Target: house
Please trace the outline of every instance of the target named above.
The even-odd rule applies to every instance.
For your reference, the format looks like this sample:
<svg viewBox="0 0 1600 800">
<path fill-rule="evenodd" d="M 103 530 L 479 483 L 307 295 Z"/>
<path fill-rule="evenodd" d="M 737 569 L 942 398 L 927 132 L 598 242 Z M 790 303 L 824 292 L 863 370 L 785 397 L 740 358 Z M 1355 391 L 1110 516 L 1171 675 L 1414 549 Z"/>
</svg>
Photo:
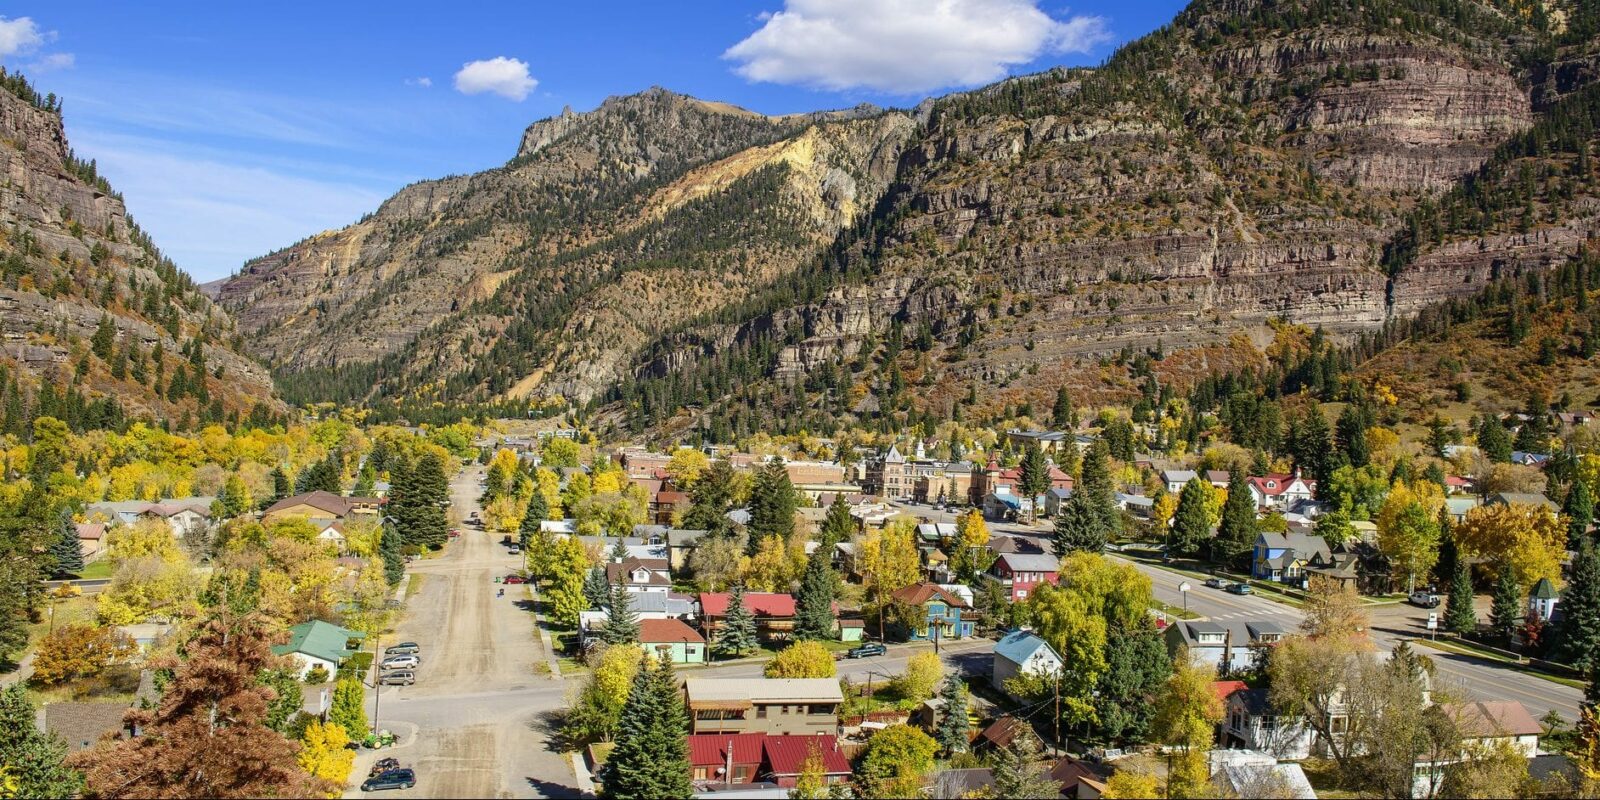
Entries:
<svg viewBox="0 0 1600 800">
<path fill-rule="evenodd" d="M 75 523 L 75 529 L 81 552 L 85 559 L 92 559 L 100 554 L 104 546 L 106 527 L 106 523 Z"/>
<path fill-rule="evenodd" d="M 763 778 L 781 787 L 794 788 L 808 761 L 815 754 L 822 762 L 823 781 L 827 784 L 840 784 L 848 782 L 852 776 L 850 764 L 839 745 L 837 736 L 832 734 L 814 735 L 770 735 L 765 737 L 764 748 Z"/>
<path fill-rule="evenodd" d="M 982 500 L 982 514 L 989 520 L 1010 520 L 1022 518 L 1031 512 L 1035 506 L 1033 499 L 1025 499 L 1009 493 L 992 493 L 985 494 Z"/>
<path fill-rule="evenodd" d="M 322 519 L 312 521 L 317 530 L 317 538 L 320 543 L 336 548 L 339 553 L 345 552 L 348 538 L 345 536 L 343 523 L 337 520 Z"/>
<path fill-rule="evenodd" d="M 694 609 L 694 599 L 688 596 L 672 593 L 644 592 L 630 594 L 631 608 L 639 620 L 658 620 L 671 619 L 692 621 L 695 616 Z M 608 619 L 608 613 L 605 609 L 581 611 L 579 617 L 579 627 L 585 640 Z"/>
<path fill-rule="evenodd" d="M 1551 511 L 1558 511 L 1559 507 L 1542 493 L 1523 493 L 1501 492 L 1490 495 L 1484 499 L 1484 505 L 1525 505 L 1542 507 Z"/>
<path fill-rule="evenodd" d="M 1165 634 L 1170 650 L 1174 652 L 1181 646 L 1187 647 L 1194 660 L 1218 666 L 1219 674 L 1249 669 L 1254 665 L 1258 650 L 1274 645 L 1290 634 L 1290 630 L 1272 618 L 1251 621 L 1231 620 L 1180 620 L 1166 627 Z"/>
<path fill-rule="evenodd" d="M 1552 619 L 1555 608 L 1560 599 L 1549 578 L 1541 577 L 1531 589 L 1529 595 L 1529 614 L 1544 622 L 1548 622 Z"/>
<path fill-rule="evenodd" d="M 671 587 L 668 559 L 634 558 L 630 557 L 620 562 L 610 562 L 605 565 L 606 579 L 613 586 L 620 585 L 629 593 L 667 593 Z"/>
<path fill-rule="evenodd" d="M 989 460 L 981 470 L 974 473 L 971 491 L 974 505 L 989 494 L 1002 495 L 1020 495 L 1021 472 L 1020 468 L 1002 469 L 997 461 Z M 1074 478 L 1051 463 L 1048 470 L 1049 487 L 1070 490 L 1074 487 Z"/>
<path fill-rule="evenodd" d="M 789 594 L 746 592 L 743 597 L 743 606 L 754 614 L 759 637 L 769 640 L 784 640 L 789 638 L 794 628 L 796 608 L 793 596 Z M 702 631 L 708 638 L 714 639 L 727 615 L 731 593 L 700 593 L 699 600 Z"/>
<path fill-rule="evenodd" d="M 867 493 L 891 500 L 903 500 L 911 498 L 914 494 L 915 482 L 906 460 L 895 445 L 891 445 L 888 451 L 878 458 L 868 462 L 866 481 L 863 486 Z"/>
<path fill-rule="evenodd" d="M 46 734 L 56 736 L 67 745 L 69 754 L 88 749 L 108 735 L 130 737 L 138 735 L 137 729 L 124 721 L 124 717 L 132 709 L 128 702 L 97 701 L 93 702 L 58 702 L 46 703 L 43 707 L 43 729 Z"/>
<path fill-rule="evenodd" d="M 1044 494 L 1044 511 L 1046 515 L 1053 517 L 1059 515 L 1062 508 L 1070 498 L 1072 494 L 1072 489 L 1052 488 Z"/>
<path fill-rule="evenodd" d="M 1316 800 L 1317 796 L 1301 766 L 1295 763 L 1281 763 L 1272 755 L 1250 750 L 1233 749 L 1210 751 L 1209 758 L 1213 786 L 1221 797 L 1258 797 L 1263 796 L 1299 800 Z"/>
<path fill-rule="evenodd" d="M 1073 800 L 1097 800 L 1103 795 L 1109 775 L 1109 767 L 1095 764 L 1069 756 L 1064 756 L 1055 762 L 1049 773 L 1051 779 L 1059 784 L 1061 797 Z"/>
<path fill-rule="evenodd" d="M 1041 637 L 1031 631 L 1019 630 L 1007 634 L 994 646 L 991 677 L 991 683 L 998 690 L 1009 693 L 1005 685 L 1007 681 L 1022 675 L 1045 677 L 1061 674 L 1064 664 L 1059 654 Z"/>
<path fill-rule="evenodd" d="M 917 536 L 925 547 L 936 547 L 944 542 L 955 538 L 959 527 L 954 523 L 920 523 L 916 525 Z"/>
<path fill-rule="evenodd" d="M 824 783 L 844 783 L 850 779 L 850 766 L 834 735 L 769 735 L 762 733 L 693 734 L 688 737 L 692 781 L 698 790 L 705 791 L 720 787 L 761 783 L 787 789 L 795 786 L 807 760 L 814 754 L 822 760 Z"/>
<path fill-rule="evenodd" d="M 1268 690 L 1264 688 L 1251 689 L 1236 681 L 1224 682 L 1219 680 L 1218 684 L 1239 684 L 1223 697 L 1224 709 L 1223 720 L 1219 725 L 1219 741 L 1224 748 L 1237 748 L 1266 753 L 1277 759 L 1300 760 L 1310 757 L 1315 736 L 1303 717 L 1281 714 L 1271 704 Z"/>
<path fill-rule="evenodd" d="M 683 491 L 664 489 L 655 494 L 652 499 L 651 510 L 657 523 L 665 525 L 671 524 L 674 516 L 687 511 L 691 504 L 690 496 Z"/>
<path fill-rule="evenodd" d="M 1312 534 L 1264 532 L 1259 534 L 1252 551 L 1251 576 L 1257 579 L 1299 585 L 1305 583 L 1305 574 L 1308 569 L 1329 566 L 1331 562 L 1331 552 L 1323 537 Z"/>
<path fill-rule="evenodd" d="M 1314 498 L 1316 482 L 1302 479 L 1298 474 L 1269 473 L 1263 476 L 1251 476 L 1246 480 L 1257 508 L 1277 509 L 1284 508 L 1297 501 Z"/>
<path fill-rule="evenodd" d="M 1550 462 L 1551 456 L 1547 454 L 1536 453 L 1520 451 L 1514 451 L 1511 455 L 1511 463 L 1520 465 L 1537 467 L 1542 469 Z"/>
<path fill-rule="evenodd" d="M 1118 509 L 1125 511 L 1138 519 L 1150 519 L 1153 515 L 1155 499 L 1148 496 L 1124 493 L 1114 493 L 1114 501 Z"/>
<path fill-rule="evenodd" d="M 810 679 L 709 679 L 689 678 L 684 681 L 683 691 L 691 722 L 691 733 L 756 733 L 801 735 L 838 734 L 838 711 L 844 700 L 839 682 L 832 678 Z"/>
<path fill-rule="evenodd" d="M 966 638 L 972 634 L 975 618 L 970 605 L 958 597 L 935 584 L 922 582 L 898 590 L 891 595 L 894 600 L 923 610 L 918 617 L 920 622 L 916 630 L 903 631 L 910 639 L 955 639 Z"/>
<path fill-rule="evenodd" d="M 1221 489 L 1227 489 L 1230 484 L 1231 478 L 1231 472 L 1227 470 L 1206 470 L 1203 474 L 1204 479 L 1214 488 Z"/>
<path fill-rule="evenodd" d="M 1041 553 L 1010 553 L 998 556 L 985 574 L 985 578 L 996 581 L 1006 590 L 1007 597 L 1014 602 L 1024 601 L 1036 587 L 1043 584 L 1057 585 L 1059 579 L 1060 559 L 1052 555 Z"/>
<path fill-rule="evenodd" d="M 189 497 L 180 499 L 164 499 L 154 503 L 141 501 L 119 501 L 90 504 L 86 510 L 86 518 L 91 522 L 106 522 L 109 529 L 124 524 L 132 524 L 141 520 L 159 520 L 169 525 L 174 536 L 181 539 L 189 532 L 203 530 L 211 525 L 211 507 L 215 497 Z"/>
<path fill-rule="evenodd" d="M 386 500 L 369 497 L 347 497 L 320 490 L 281 499 L 263 511 L 262 522 L 267 523 L 290 517 L 343 519 L 356 514 L 376 517 Z"/>
<path fill-rule="evenodd" d="M 1174 495 L 1180 494 L 1189 481 L 1196 479 L 1198 476 L 1196 472 L 1191 470 L 1175 470 L 1169 469 L 1160 471 L 1159 477 L 1165 487 L 1167 492 Z"/>
<path fill-rule="evenodd" d="M 865 623 L 863 619 L 838 619 L 837 624 L 838 637 L 841 642 L 860 642 L 864 639 Z"/>
<path fill-rule="evenodd" d="M 972 743 L 972 750 L 976 752 L 983 748 L 1006 748 L 1017 736 L 1028 736 L 1037 739 L 1037 735 L 1028 723 L 1009 714 L 1004 714 L 979 733 Z"/>
<path fill-rule="evenodd" d="M 1447 512 L 1451 518 L 1452 523 L 1458 523 L 1463 522 L 1467 514 L 1473 509 L 1479 506 L 1481 502 L 1478 497 L 1470 495 L 1463 495 L 1459 496 L 1449 496 L 1444 500 Z"/>
<path fill-rule="evenodd" d="M 678 619 L 640 619 L 638 643 L 646 653 L 659 657 L 664 654 L 674 663 L 705 663 L 707 655 L 706 640 L 700 633 Z"/>
<path fill-rule="evenodd" d="M 668 552 L 669 567 L 675 573 L 687 570 L 690 557 L 698 545 L 700 539 L 705 536 L 707 532 L 703 530 L 692 530 L 672 528 L 667 531 L 666 537 Z"/>
<path fill-rule="evenodd" d="M 1044 553 L 1044 549 L 1035 540 L 1000 534 L 991 536 L 986 548 L 991 556 L 997 557 L 1003 555 L 1013 553 Z"/>
<path fill-rule="evenodd" d="M 355 653 L 356 649 L 349 647 L 350 641 L 365 639 L 366 633 L 350 630 L 319 620 L 312 620 L 289 628 L 290 638 L 288 643 L 270 648 L 275 655 L 292 655 L 298 665 L 298 674 L 302 681 L 311 670 L 319 666 L 332 676 L 343 661 Z"/>
<path fill-rule="evenodd" d="M 1463 748 L 1508 745 L 1525 758 L 1532 759 L 1538 754 L 1539 738 L 1544 729 L 1519 701 L 1479 701 L 1459 703 L 1443 703 L 1438 707 L 1455 725 L 1461 734 Z M 1462 760 L 1464 753 L 1461 757 L 1424 761 L 1416 763 L 1413 797 L 1437 797 L 1449 766 Z"/>
<path fill-rule="evenodd" d="M 1013 429 L 1006 432 L 1007 438 L 1012 445 L 1020 449 L 1024 449 L 1030 446 L 1036 446 L 1046 454 L 1062 451 L 1068 444 L 1077 444 L 1076 437 L 1068 431 L 1046 431 Z"/>
<path fill-rule="evenodd" d="M 575 519 L 564 519 L 562 520 L 545 520 L 540 522 L 540 532 L 559 536 L 564 535 L 576 535 L 577 528 Z"/>
</svg>

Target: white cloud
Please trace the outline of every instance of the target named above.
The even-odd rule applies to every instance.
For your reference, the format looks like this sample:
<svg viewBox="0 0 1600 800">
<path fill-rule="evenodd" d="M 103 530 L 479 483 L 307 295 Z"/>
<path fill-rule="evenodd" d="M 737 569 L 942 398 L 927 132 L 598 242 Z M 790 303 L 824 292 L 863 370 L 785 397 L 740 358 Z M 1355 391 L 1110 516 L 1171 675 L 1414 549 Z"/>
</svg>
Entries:
<svg viewBox="0 0 1600 800">
<path fill-rule="evenodd" d="M 1103 18 L 1083 15 L 1059 21 L 1038 8 L 1035 0 L 785 0 L 784 11 L 762 15 L 763 27 L 726 51 L 723 57 L 737 63 L 736 72 L 751 81 L 798 85 L 829 90 L 865 89 L 910 96 L 942 88 L 975 86 L 1002 79 L 1013 66 L 1027 63 L 1047 53 L 1086 53 L 1111 38 Z"/>
<path fill-rule="evenodd" d="M 408 78 L 404 80 L 404 85 L 424 88 L 428 88 L 432 86 L 432 80 L 428 77 L 424 76 L 415 78 Z"/>
<path fill-rule="evenodd" d="M 538 81 L 529 75 L 528 64 L 520 60 L 501 56 L 492 59 L 467 62 L 454 76 L 454 85 L 457 90 L 468 95 L 490 92 L 514 101 L 522 101 L 538 85 Z"/>
<path fill-rule="evenodd" d="M 75 56 L 71 53 L 55 53 L 42 56 L 28 66 L 33 72 L 37 73 L 70 68 L 75 65 Z"/>
<path fill-rule="evenodd" d="M 10 19 L 0 16 L 0 57 L 29 53 L 43 44 L 54 35 L 39 30 L 35 22 L 29 17 Z"/>
</svg>

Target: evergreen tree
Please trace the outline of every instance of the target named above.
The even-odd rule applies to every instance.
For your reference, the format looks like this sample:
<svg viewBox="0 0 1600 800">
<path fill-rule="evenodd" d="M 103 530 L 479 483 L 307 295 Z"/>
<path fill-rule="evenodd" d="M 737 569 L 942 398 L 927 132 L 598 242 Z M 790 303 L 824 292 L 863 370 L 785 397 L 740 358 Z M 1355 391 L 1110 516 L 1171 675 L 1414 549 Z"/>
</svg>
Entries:
<svg viewBox="0 0 1600 800">
<path fill-rule="evenodd" d="M 1206 505 L 1206 490 L 1198 476 L 1187 483 L 1180 494 L 1178 506 L 1174 515 L 1173 524 L 1168 536 L 1168 552 L 1173 555 L 1192 556 L 1199 552 L 1210 537 L 1210 529 Z"/>
<path fill-rule="evenodd" d="M 109 361 L 112 355 L 116 333 L 116 328 L 109 315 L 103 314 L 100 320 L 96 330 L 91 339 L 91 352 L 103 361 Z"/>
<path fill-rule="evenodd" d="M 711 536 L 724 536 L 732 533 L 732 522 L 725 517 L 731 507 L 734 473 L 726 460 L 716 460 L 695 484 L 691 492 L 691 506 L 683 521 L 684 528 L 695 530 L 705 530 Z"/>
<path fill-rule="evenodd" d="M 935 737 L 945 754 L 952 755 L 968 750 L 970 741 L 969 731 L 970 723 L 968 712 L 968 692 L 962 680 L 956 677 L 948 677 L 939 696 L 944 700 L 944 715 L 940 720 L 935 731 Z"/>
<path fill-rule="evenodd" d="M 1593 544 L 1584 537 L 1570 567 L 1568 584 L 1559 601 L 1560 617 L 1552 641 L 1554 659 L 1585 671 L 1600 663 L 1600 615 L 1600 555 Z"/>
<path fill-rule="evenodd" d="M 797 640 L 827 640 L 835 638 L 834 631 L 836 623 L 833 607 L 838 580 L 830 564 L 831 550 L 819 547 L 809 556 L 799 589 L 795 595 L 796 607 L 796 619 L 795 636 Z"/>
<path fill-rule="evenodd" d="M 1035 766 L 1040 754 L 1040 743 L 1029 729 L 1014 736 L 1005 746 L 996 747 L 991 757 L 994 796 L 1016 800 L 1047 799 L 1052 800 L 1060 795 L 1060 784 L 1054 781 L 1042 767 Z"/>
<path fill-rule="evenodd" d="M 38 730 L 35 708 L 21 682 L 0 690 L 0 762 L 9 772 L 8 778 L 16 781 L 15 796 L 24 798 L 39 797 L 77 797 L 83 786 L 82 775 L 63 764 L 69 748 L 58 736 L 45 734 Z"/>
<path fill-rule="evenodd" d="M 834 500 L 829 506 L 819 534 L 820 549 L 825 549 L 831 552 L 836 544 L 849 541 L 856 528 L 856 524 L 842 493 L 835 495 Z"/>
<path fill-rule="evenodd" d="M 1100 529 L 1107 540 L 1115 538 L 1120 526 L 1120 518 L 1116 507 L 1114 488 L 1109 465 L 1109 447 L 1102 438 L 1092 443 L 1086 451 L 1081 467 L 1080 484 L 1075 491 L 1084 493 L 1090 507 L 1099 518 Z"/>
<path fill-rule="evenodd" d="M 607 582 L 603 569 L 598 567 L 589 569 L 585 576 L 582 591 L 589 608 L 594 609 L 606 608 L 610 600 L 611 590 Z"/>
<path fill-rule="evenodd" d="M 738 656 L 758 645 L 755 615 L 746 607 L 744 600 L 745 591 L 742 583 L 735 584 L 730 595 L 728 609 L 716 637 L 716 646 L 722 652 Z"/>
<path fill-rule="evenodd" d="M 391 522 L 385 520 L 380 531 L 379 546 L 379 554 L 383 563 L 386 583 L 392 587 L 397 586 L 404 576 L 405 569 L 402 551 L 403 543 L 401 534 Z"/>
<path fill-rule="evenodd" d="M 1227 496 L 1223 504 L 1218 534 L 1212 549 L 1213 559 L 1222 564 L 1232 566 L 1243 563 L 1253 548 L 1258 534 L 1255 502 L 1245 477 L 1240 470 L 1234 469 L 1230 476 Z"/>
<path fill-rule="evenodd" d="M 1489 460 L 1498 463 L 1509 463 L 1513 450 L 1511 438 L 1498 416 L 1486 411 L 1479 419 L 1477 430 L 1478 447 Z"/>
<path fill-rule="evenodd" d="M 541 525 L 549 516 L 548 504 L 542 492 L 535 488 L 530 497 L 525 509 L 519 532 L 519 543 L 524 551 L 529 550 L 541 530 Z"/>
<path fill-rule="evenodd" d="M 59 579 L 80 574 L 85 567 L 81 546 L 69 508 L 63 507 L 57 515 L 55 536 L 50 545 L 49 553 L 52 563 L 52 574 Z"/>
<path fill-rule="evenodd" d="M 1172 661 L 1162 634 L 1149 623 L 1127 628 L 1116 626 L 1108 630 L 1104 654 L 1106 665 L 1095 686 L 1094 701 L 1099 733 L 1109 742 L 1143 742 L 1154 713 L 1155 703 L 1171 672 Z"/>
<path fill-rule="evenodd" d="M 291 489 L 291 485 L 288 477 L 281 467 L 274 467 L 271 473 L 271 478 L 273 483 L 274 501 L 281 500 L 290 495 Z"/>
<path fill-rule="evenodd" d="M 647 659 L 635 676 L 619 721 L 615 747 L 608 758 L 601 796 L 618 800 L 671 800 L 690 796 L 693 792 L 687 747 L 688 721 L 669 660 L 663 658 L 653 666 Z"/>
<path fill-rule="evenodd" d="M 619 583 L 611 586 L 607 603 L 607 618 L 599 633 L 602 640 L 611 645 L 638 643 L 640 629 L 638 613 L 634 610 L 632 597 L 623 584 Z"/>
<path fill-rule="evenodd" d="M 352 489 L 352 496 L 361 497 L 370 497 L 375 494 L 376 488 L 377 472 L 369 460 L 362 465 L 358 473 L 357 479 Z"/>
<path fill-rule="evenodd" d="M 1517 627 L 1524 618 L 1523 596 L 1521 588 L 1512 569 L 1508 566 L 1501 566 L 1493 595 L 1490 616 L 1491 627 L 1495 636 L 1504 643 L 1510 643 Z"/>
<path fill-rule="evenodd" d="M 1370 459 L 1370 454 L 1367 442 L 1367 432 L 1373 421 L 1371 409 L 1360 403 L 1351 403 L 1345 407 L 1336 421 L 1335 430 L 1336 443 L 1351 466 L 1358 468 L 1366 466 Z"/>
<path fill-rule="evenodd" d="M 1451 559 L 1452 563 L 1443 624 L 1445 630 L 1464 636 L 1475 631 L 1477 626 L 1477 619 L 1473 604 L 1473 592 L 1469 570 L 1465 560 L 1458 557 Z"/>
<path fill-rule="evenodd" d="M 1594 505 L 1586 484 L 1583 480 L 1575 480 L 1567 495 L 1563 508 L 1563 513 L 1568 522 L 1568 549 L 1577 550 L 1585 538 L 1594 517 Z"/>
<path fill-rule="evenodd" d="M 1079 551 L 1101 553 L 1108 541 L 1102 525 L 1102 519 L 1091 505 L 1086 491 L 1074 492 L 1061 507 L 1056 516 L 1051 548 L 1058 557 L 1064 557 L 1070 553 Z"/>
<path fill-rule="evenodd" d="M 747 554 L 753 556 L 767 537 L 776 535 L 786 542 L 793 534 L 796 508 L 795 491 L 781 460 L 774 456 L 756 474 L 752 483 L 749 504 L 750 521 Z"/>
<path fill-rule="evenodd" d="M 1304 476 L 1317 480 L 1319 488 L 1325 486 L 1334 466 L 1333 444 L 1328 425 L 1319 405 L 1313 402 L 1304 415 L 1294 427 L 1292 453 L 1296 467 L 1300 469 Z"/>
<path fill-rule="evenodd" d="M 1049 464 L 1042 450 L 1035 444 L 1030 444 L 1025 451 L 1020 464 L 1018 488 L 1025 499 L 1033 500 L 1047 492 L 1051 485 L 1049 474 Z"/>
<path fill-rule="evenodd" d="M 1074 408 L 1067 388 L 1063 385 L 1058 390 L 1052 410 L 1052 421 L 1054 426 L 1060 429 L 1069 430 L 1076 428 L 1077 422 L 1077 414 Z"/>
</svg>

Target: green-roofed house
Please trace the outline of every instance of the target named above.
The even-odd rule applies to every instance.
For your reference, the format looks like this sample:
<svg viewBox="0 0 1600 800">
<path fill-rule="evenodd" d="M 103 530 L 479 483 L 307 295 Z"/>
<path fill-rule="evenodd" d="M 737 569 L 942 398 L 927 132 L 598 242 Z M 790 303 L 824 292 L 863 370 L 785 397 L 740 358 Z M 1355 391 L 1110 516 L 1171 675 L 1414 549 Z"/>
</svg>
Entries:
<svg viewBox="0 0 1600 800">
<path fill-rule="evenodd" d="M 1556 605 L 1560 598 L 1549 578 L 1541 578 L 1530 591 L 1529 602 L 1529 609 L 1536 618 L 1547 623 L 1551 619 Z"/>
<path fill-rule="evenodd" d="M 286 644 L 272 647 L 274 655 L 293 655 L 299 667 L 298 673 L 302 680 L 315 667 L 320 666 L 332 676 L 342 662 L 357 651 L 350 647 L 351 640 L 365 639 L 366 633 L 346 629 L 320 620 L 314 620 L 290 627 L 290 639 Z"/>
</svg>

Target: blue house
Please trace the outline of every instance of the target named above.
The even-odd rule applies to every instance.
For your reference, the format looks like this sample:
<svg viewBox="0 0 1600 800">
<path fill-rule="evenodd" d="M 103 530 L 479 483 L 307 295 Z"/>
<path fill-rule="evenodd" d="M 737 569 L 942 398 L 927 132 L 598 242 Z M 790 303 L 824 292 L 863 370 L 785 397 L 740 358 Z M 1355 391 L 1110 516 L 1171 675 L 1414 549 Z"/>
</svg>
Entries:
<svg viewBox="0 0 1600 800">
<path fill-rule="evenodd" d="M 936 636 L 941 639 L 959 639 L 971 636 L 976 616 L 969 604 L 959 597 L 935 584 L 923 582 L 903 588 L 892 595 L 893 599 L 923 610 L 922 622 L 916 630 L 904 631 L 910 639 L 929 640 Z"/>
<path fill-rule="evenodd" d="M 1294 533 L 1263 532 L 1259 535 L 1252 551 L 1251 576 L 1256 579 L 1296 585 L 1305 584 L 1307 570 L 1332 565 L 1330 550 L 1322 536 Z"/>
</svg>

